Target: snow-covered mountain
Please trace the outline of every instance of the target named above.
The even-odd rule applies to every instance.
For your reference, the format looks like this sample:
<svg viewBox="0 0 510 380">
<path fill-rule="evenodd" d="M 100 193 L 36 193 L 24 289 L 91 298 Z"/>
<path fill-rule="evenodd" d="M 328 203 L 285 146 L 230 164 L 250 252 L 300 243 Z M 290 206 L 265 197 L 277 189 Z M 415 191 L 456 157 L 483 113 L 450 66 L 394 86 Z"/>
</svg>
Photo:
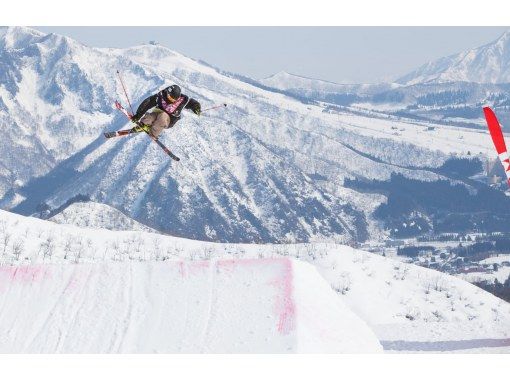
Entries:
<svg viewBox="0 0 510 380">
<path fill-rule="evenodd" d="M 44 34 L 33 29 L 18 27 L 0 28 L 0 125 L 2 129 L 2 138 L 0 142 L 0 149 L 2 156 L 0 167 L 0 194 L 4 194 L 9 188 L 19 186 L 35 176 L 44 175 L 58 163 L 94 141 L 101 130 L 108 126 L 118 125 L 120 118 L 113 113 L 110 104 L 117 87 L 114 77 L 115 69 L 123 67 L 123 59 L 107 55 L 96 49 L 89 48 L 69 38 L 53 34 Z M 138 67 L 137 76 L 149 85 L 156 86 L 160 84 L 155 76 L 147 75 L 142 68 Z"/>
<path fill-rule="evenodd" d="M 510 105 L 510 30 L 495 41 L 483 46 L 430 62 L 403 76 L 394 83 L 342 85 L 316 79 L 306 78 L 284 72 L 281 72 L 259 81 L 265 85 L 279 89 L 301 97 L 307 101 L 319 101 L 357 109 L 382 112 L 389 114 L 423 121 L 438 122 L 449 125 L 476 128 L 485 127 L 480 107 L 487 105 L 504 110 Z M 504 125 L 509 123 L 505 111 L 502 116 Z"/>
<path fill-rule="evenodd" d="M 379 84 L 340 84 L 324 80 L 309 78 L 281 71 L 269 77 L 260 80 L 259 82 L 267 86 L 281 90 L 288 91 L 294 94 L 303 96 L 312 97 L 317 94 L 330 94 L 341 93 L 363 95 L 373 94 L 391 89 L 400 85 L 383 83 Z"/>
<path fill-rule="evenodd" d="M 241 242 L 275 242 L 324 240 L 352 242 L 385 235 L 384 228 L 373 216 L 373 212 L 387 200 L 385 192 L 366 191 L 344 186 L 347 179 L 389 181 L 395 173 L 417 180 L 432 181 L 443 179 L 459 181 L 440 169 L 453 155 L 492 154 L 491 140 L 480 132 L 395 117 L 386 113 L 349 108 L 336 109 L 324 104 L 306 104 L 290 96 L 247 82 L 159 45 L 145 45 L 124 49 L 101 49 L 85 46 L 65 37 L 16 27 L 2 29 L 1 40 L 3 75 L 0 85 L 0 125 L 6 134 L 2 144 L 0 207 L 31 215 L 42 205 L 55 210 L 80 195 L 111 206 L 149 227 L 175 235 L 206 240 Z M 171 83 L 178 83 L 187 94 L 201 101 L 204 108 L 226 102 L 228 107 L 204 113 L 200 118 L 187 112 L 175 128 L 164 133 L 160 139 L 183 159 L 178 163 L 171 161 L 144 135 L 105 140 L 102 131 L 129 127 L 123 115 L 112 109 L 113 98 L 123 99 L 123 93 L 114 73 L 121 70 L 135 106 L 146 96 Z"/>
<path fill-rule="evenodd" d="M 510 83 L 510 29 L 496 40 L 486 45 L 443 58 L 426 64 L 414 71 L 398 79 L 397 83 L 408 85 L 433 82 L 452 82 L 497 83 Z"/>
<path fill-rule="evenodd" d="M 0 351 L 20 353 L 177 352 L 377 352 L 381 350 L 396 352 L 510 352 L 510 304 L 462 280 L 438 272 L 336 244 L 300 244 L 294 245 L 230 244 L 208 243 L 138 231 L 128 232 L 76 227 L 0 211 L 0 295 L 3 305 L 0 312 Z"/>
</svg>

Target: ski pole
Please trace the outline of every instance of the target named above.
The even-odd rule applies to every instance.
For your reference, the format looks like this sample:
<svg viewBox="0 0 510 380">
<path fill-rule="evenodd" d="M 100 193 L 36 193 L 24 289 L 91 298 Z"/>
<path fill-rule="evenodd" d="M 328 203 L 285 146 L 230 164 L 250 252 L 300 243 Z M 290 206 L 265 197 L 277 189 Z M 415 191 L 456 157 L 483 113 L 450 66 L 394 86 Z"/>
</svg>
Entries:
<svg viewBox="0 0 510 380">
<path fill-rule="evenodd" d="M 215 109 L 222 107 L 227 107 L 227 104 L 226 103 L 222 103 L 224 104 L 217 105 L 206 109 L 200 112 L 202 113 Z"/>
<path fill-rule="evenodd" d="M 117 74 L 118 76 L 122 87 L 128 103 L 130 107 L 132 116 L 134 114 L 132 106 L 126 90 L 123 80 L 119 71 L 120 70 L 117 70 Z"/>
</svg>

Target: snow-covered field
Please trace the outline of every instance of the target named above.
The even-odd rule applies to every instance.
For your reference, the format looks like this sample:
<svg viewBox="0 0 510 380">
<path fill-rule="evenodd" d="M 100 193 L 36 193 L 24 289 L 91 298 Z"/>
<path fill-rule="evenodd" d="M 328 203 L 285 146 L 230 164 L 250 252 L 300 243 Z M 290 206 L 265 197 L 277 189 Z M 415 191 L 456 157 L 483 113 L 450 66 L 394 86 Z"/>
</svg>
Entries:
<svg viewBox="0 0 510 380">
<path fill-rule="evenodd" d="M 2 352 L 378 352 L 382 348 L 387 352 L 510 352 L 510 304 L 464 281 L 438 272 L 335 244 L 257 245 L 208 243 L 137 231 L 114 231 L 63 225 L 0 211 L 0 251 L 2 262 L 0 278 L 0 347 Z"/>
<path fill-rule="evenodd" d="M 500 283 L 504 283 L 510 276 L 510 267 L 504 266 L 499 268 L 491 273 L 475 272 L 457 275 L 461 278 L 467 281 L 472 282 L 479 282 L 486 281 L 492 283 L 497 279 Z"/>
</svg>

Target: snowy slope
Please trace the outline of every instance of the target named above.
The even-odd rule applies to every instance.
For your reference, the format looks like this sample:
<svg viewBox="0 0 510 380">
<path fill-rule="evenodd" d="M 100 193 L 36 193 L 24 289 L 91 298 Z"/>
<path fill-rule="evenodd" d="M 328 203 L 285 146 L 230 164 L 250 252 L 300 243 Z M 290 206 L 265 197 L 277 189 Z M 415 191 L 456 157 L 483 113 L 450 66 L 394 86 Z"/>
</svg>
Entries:
<svg viewBox="0 0 510 380">
<path fill-rule="evenodd" d="M 75 202 L 70 205 L 49 219 L 55 223 L 75 225 L 79 227 L 100 228 L 125 231 L 137 231 L 156 232 L 156 231 L 128 217 L 120 211 L 107 205 L 94 202 Z"/>
<path fill-rule="evenodd" d="M 217 261 L 128 263 L 67 265 L 42 265 L 0 268 L 0 277 L 3 311 L 0 316 L 3 326 L 11 326 L 11 329 L 0 328 L 0 352 L 7 353 L 306 353 L 339 353 L 378 352 L 382 350 L 379 342 L 367 325 L 357 317 L 331 289 L 310 265 L 289 259 L 272 259 L 268 260 L 221 260 Z"/>
<path fill-rule="evenodd" d="M 15 315 L 28 314 L 29 304 L 24 301 L 37 282 L 36 290 L 48 286 L 48 294 L 63 294 L 55 307 L 68 313 L 72 321 L 65 321 L 65 331 L 69 332 L 87 323 L 87 307 L 77 307 L 71 297 L 81 297 L 88 306 L 94 303 L 86 297 L 96 297 L 105 288 L 113 288 L 107 297 L 114 297 L 123 316 L 116 328 L 127 340 L 110 341 L 112 351 L 148 350 L 149 344 L 136 338 L 138 329 L 145 323 L 145 305 L 156 310 L 170 308 L 169 299 L 160 295 L 183 286 L 189 290 L 200 291 L 201 295 L 189 295 L 190 299 L 198 299 L 199 304 L 176 301 L 175 323 L 183 323 L 181 307 L 193 308 L 197 315 L 195 320 L 187 313 L 190 330 L 180 331 L 180 336 L 188 331 L 194 337 L 187 341 L 197 343 L 197 333 L 203 340 L 206 318 L 211 315 L 211 326 L 221 330 L 215 323 L 230 314 L 212 304 L 213 314 L 207 314 L 208 303 L 223 286 L 230 289 L 230 297 L 251 310 L 252 302 L 265 308 L 278 298 L 266 284 L 276 278 L 289 280 L 288 276 L 279 277 L 278 272 L 291 263 L 297 328 L 282 340 L 277 336 L 272 336 L 275 351 L 292 347 L 293 352 L 312 351 L 328 351 L 339 344 L 347 326 L 351 326 L 369 351 L 375 348 L 359 323 L 358 317 L 375 332 L 385 350 L 399 352 L 510 352 L 510 304 L 460 279 L 431 270 L 335 244 L 247 245 L 208 243 L 142 232 L 114 232 L 106 230 L 82 229 L 0 211 L 0 250 L 3 266 L 1 283 L 11 307 L 2 309 L 0 319 L 11 318 L 13 328 L 2 334 L 13 342 L 31 342 L 38 332 L 37 321 L 27 320 L 17 325 L 7 310 L 15 310 Z M 179 266 L 198 273 L 193 285 L 182 282 L 178 270 Z M 79 272 L 83 281 L 91 281 L 87 286 L 75 286 L 81 293 L 72 293 L 73 283 L 68 277 Z M 245 296 L 251 286 L 262 286 L 260 296 L 242 297 L 234 291 L 239 288 Z M 130 296 L 142 291 L 148 301 L 128 307 Z M 249 326 L 275 327 L 274 314 L 269 325 L 251 319 Z M 307 262 L 315 267 L 321 278 L 311 268 L 281 258 Z M 106 270 L 115 272 L 110 284 L 101 273 Z M 68 349 L 82 352 L 92 348 L 85 344 Z M 39 284 L 39 277 L 47 271 L 51 272 L 51 278 Z M 51 335 L 53 351 L 59 349 L 56 335 Z M 350 339 L 345 349 L 354 350 L 359 348 Z M 332 323 L 339 315 L 349 324 Z M 56 312 L 50 323 L 62 324 Z M 242 338 L 248 340 L 248 329 L 243 329 Z M 42 316 L 48 306 L 40 302 Z M 162 277 L 161 270 L 176 274 Z M 238 265 L 229 275 L 227 267 Z M 129 293 L 129 284 L 133 284 L 134 293 Z M 27 330 L 28 322 L 37 324 Z M 72 336 L 84 334 L 74 330 Z M 222 307 L 230 307 L 226 299 Z M 73 315 L 80 316 L 78 321 L 72 319 Z M 28 338 L 23 331 L 32 331 Z M 42 347 L 34 345 L 37 352 Z M 248 260 L 243 264 L 237 260 Z"/>
<path fill-rule="evenodd" d="M 408 85 L 419 83 L 432 82 L 453 82 L 460 81 L 480 83 L 510 83 L 510 31 L 507 31 L 497 40 L 483 46 L 476 48 L 434 61 L 426 64 L 397 80 L 398 83 Z"/>
</svg>

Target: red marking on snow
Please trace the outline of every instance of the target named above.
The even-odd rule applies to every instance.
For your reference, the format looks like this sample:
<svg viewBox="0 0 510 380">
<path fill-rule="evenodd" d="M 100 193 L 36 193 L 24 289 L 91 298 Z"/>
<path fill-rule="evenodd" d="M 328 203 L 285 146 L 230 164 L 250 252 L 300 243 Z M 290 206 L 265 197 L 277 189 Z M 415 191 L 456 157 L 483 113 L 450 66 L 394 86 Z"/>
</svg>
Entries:
<svg viewBox="0 0 510 380">
<path fill-rule="evenodd" d="M 234 270 L 237 266 L 237 261 L 239 260 L 231 259 L 225 259 L 227 260 L 222 260 L 217 262 L 216 265 L 217 269 L 223 273 L 227 273 L 230 274 L 234 272 Z"/>
<path fill-rule="evenodd" d="M 279 291 L 276 297 L 276 310 L 278 317 L 277 329 L 280 334 L 286 335 L 295 329 L 296 308 L 293 299 L 293 273 L 292 262 L 287 259 L 276 259 L 282 262 L 283 268 L 277 279 L 270 284 L 275 286 Z"/>
<path fill-rule="evenodd" d="M 182 260 L 180 263 L 179 261 L 179 272 L 182 278 L 186 278 L 187 277 L 187 273 L 185 264 Z"/>
<path fill-rule="evenodd" d="M 180 261 L 179 264 L 179 273 L 182 278 L 187 278 L 191 275 L 196 275 L 201 273 L 205 270 L 203 269 L 207 269 L 210 267 L 211 263 L 210 261 L 194 261 L 190 262 Z"/>
<path fill-rule="evenodd" d="M 193 262 L 189 262 L 186 266 L 188 274 L 193 275 L 202 274 L 205 270 L 209 270 L 210 266 L 214 264 L 209 261 L 194 261 Z"/>
<path fill-rule="evenodd" d="M 281 334 L 286 335 L 295 329 L 296 309 L 293 298 L 293 269 L 291 260 L 284 258 L 251 258 L 249 259 L 240 259 L 222 260 L 217 262 L 218 269 L 227 272 L 231 272 L 238 267 L 246 268 L 252 266 L 264 266 L 268 264 L 279 265 L 281 269 L 275 276 L 276 278 L 268 284 L 276 288 L 275 303 L 275 308 L 278 320 L 277 325 L 277 331 Z"/>
<path fill-rule="evenodd" d="M 40 282 L 52 277 L 50 268 L 46 265 L 31 265 L 29 266 L 0 266 L 0 291 L 15 283 L 22 284 L 30 284 L 36 282 Z"/>
</svg>

